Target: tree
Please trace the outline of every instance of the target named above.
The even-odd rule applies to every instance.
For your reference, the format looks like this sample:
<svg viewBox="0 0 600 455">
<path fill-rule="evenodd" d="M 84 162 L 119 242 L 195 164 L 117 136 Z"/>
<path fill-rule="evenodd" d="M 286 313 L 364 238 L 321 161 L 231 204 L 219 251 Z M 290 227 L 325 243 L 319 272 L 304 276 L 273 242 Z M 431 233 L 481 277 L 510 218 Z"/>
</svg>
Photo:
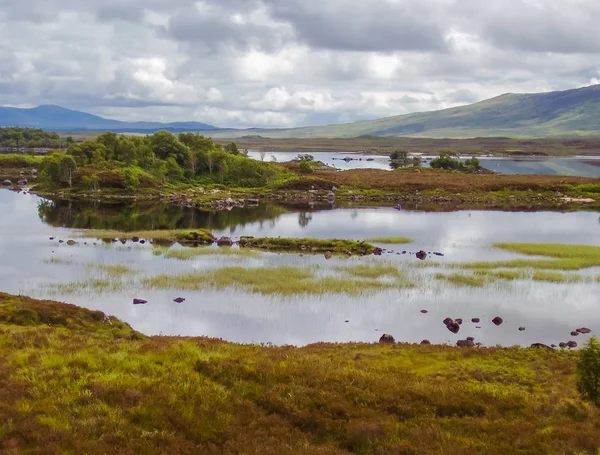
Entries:
<svg viewBox="0 0 600 455">
<path fill-rule="evenodd" d="M 65 155 L 59 160 L 58 171 L 58 177 L 60 182 L 68 184 L 71 188 L 73 181 L 77 168 L 77 165 L 74 159 L 71 155 Z"/>
<path fill-rule="evenodd" d="M 412 161 L 412 166 L 415 167 L 421 167 L 422 162 L 421 157 L 417 156 L 413 156 Z"/>
<path fill-rule="evenodd" d="M 167 168 L 167 177 L 168 181 L 173 182 L 177 182 L 182 180 L 184 175 L 183 170 L 179 165 L 173 156 L 171 156 L 166 160 Z"/>
<path fill-rule="evenodd" d="M 176 136 L 167 131 L 159 131 L 150 136 L 151 147 L 155 156 L 160 159 L 166 160 L 170 157 L 174 158 L 180 166 L 184 166 L 188 155 L 187 146 L 180 142 Z"/>
<path fill-rule="evenodd" d="M 234 142 L 232 142 L 225 147 L 225 151 L 234 155 L 238 155 L 240 153 L 237 144 Z"/>
<path fill-rule="evenodd" d="M 263 150 L 261 150 L 259 154 L 261 162 L 265 162 L 264 161 L 266 155 L 266 152 Z"/>
<path fill-rule="evenodd" d="M 457 154 L 452 152 L 441 152 L 439 157 L 432 160 L 430 166 L 435 169 L 456 170 L 461 170 L 464 166 L 458 158 Z"/>
<path fill-rule="evenodd" d="M 404 150 L 396 150 L 390 153 L 390 160 L 396 165 L 395 168 L 400 167 L 405 167 L 409 165 L 410 164 L 410 160 L 408 156 L 408 152 Z"/>
<path fill-rule="evenodd" d="M 577 388 L 583 399 L 588 400 L 600 408 L 600 342 L 596 337 L 592 337 L 589 341 L 586 346 L 582 348 L 579 354 L 579 361 L 577 367 Z"/>
</svg>

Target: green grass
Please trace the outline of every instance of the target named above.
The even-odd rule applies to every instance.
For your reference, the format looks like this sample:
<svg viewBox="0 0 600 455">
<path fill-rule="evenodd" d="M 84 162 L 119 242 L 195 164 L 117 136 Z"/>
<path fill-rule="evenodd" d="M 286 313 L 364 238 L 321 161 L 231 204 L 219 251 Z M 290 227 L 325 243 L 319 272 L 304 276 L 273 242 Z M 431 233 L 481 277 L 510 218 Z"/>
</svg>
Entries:
<svg viewBox="0 0 600 455">
<path fill-rule="evenodd" d="M 495 243 L 494 247 L 508 251 L 529 256 L 541 256 L 548 259 L 519 259 L 503 261 L 494 261 L 486 262 L 484 261 L 469 263 L 454 264 L 454 267 L 466 269 L 487 269 L 510 268 L 522 269 L 555 270 L 574 271 L 594 267 L 600 267 L 600 246 L 557 244 L 536 244 L 514 243 Z"/>
<path fill-rule="evenodd" d="M 406 279 L 400 279 L 392 283 L 375 280 L 329 277 L 317 277 L 314 269 L 289 267 L 267 268 L 263 267 L 259 268 L 225 267 L 210 272 L 175 275 L 162 275 L 146 279 L 142 281 L 143 286 L 165 289 L 199 290 L 208 288 L 221 289 L 232 287 L 237 287 L 249 292 L 276 295 L 304 295 L 311 294 L 320 295 L 328 293 L 340 293 L 352 295 L 360 295 L 380 291 L 384 289 L 413 286 Z"/>
<path fill-rule="evenodd" d="M 386 276 L 398 278 L 405 275 L 396 267 L 391 265 L 375 264 L 371 265 L 363 264 L 365 265 L 342 266 L 338 266 L 334 268 L 337 271 L 359 278 L 378 279 Z"/>
<path fill-rule="evenodd" d="M 364 255 L 373 253 L 375 247 L 363 241 L 359 241 L 335 239 L 294 238 L 261 238 L 241 237 L 239 243 L 240 247 L 245 248 L 255 248 L 278 251 L 303 251 L 317 253 L 321 253 L 329 251 L 333 253 L 356 254 Z"/>
<path fill-rule="evenodd" d="M 447 346 L 356 344 L 316 344 L 301 348 L 240 345 L 202 338 L 144 337 L 115 318 L 107 318 L 106 314 L 59 303 L 0 294 L 0 453 L 97 454 L 252 454 L 256 455 L 441 454 L 596 454 L 599 446 L 600 411 L 581 400 L 575 386 L 576 352 L 510 348 L 459 349 Z"/>
<path fill-rule="evenodd" d="M 494 271 L 487 269 L 474 269 L 473 275 L 458 273 L 448 275 L 440 273 L 436 274 L 436 279 L 441 280 L 445 280 L 457 286 L 474 287 L 483 287 L 489 284 L 500 281 L 528 280 L 553 283 L 575 283 L 584 281 L 584 278 L 578 275 L 560 273 L 551 271 L 539 270 L 534 271 L 522 270 L 502 270 Z"/>
<path fill-rule="evenodd" d="M 437 280 L 444 280 L 457 286 L 470 287 L 482 287 L 489 283 L 486 277 L 470 275 L 462 274 L 457 273 L 448 275 L 439 273 L 435 276 Z"/>
<path fill-rule="evenodd" d="M 116 281 L 113 279 L 91 279 L 86 281 L 74 281 L 69 283 L 59 284 L 53 284 L 48 286 L 51 293 L 61 295 L 78 294 L 76 293 L 92 292 L 96 294 L 107 292 L 116 292 L 124 290 L 124 284 L 120 281 Z"/>
<path fill-rule="evenodd" d="M 202 256 L 222 255 L 248 257 L 259 257 L 259 253 L 253 250 L 237 248 L 227 247 L 211 248 L 203 247 L 179 249 L 166 248 L 158 246 L 153 248 L 153 255 L 162 256 L 166 258 L 172 258 L 182 260 L 187 260 L 196 258 Z"/>
<path fill-rule="evenodd" d="M 384 244 L 408 244 L 413 242 L 414 241 L 410 239 L 405 237 L 378 237 L 374 238 L 370 238 L 365 240 L 366 242 Z"/>
</svg>

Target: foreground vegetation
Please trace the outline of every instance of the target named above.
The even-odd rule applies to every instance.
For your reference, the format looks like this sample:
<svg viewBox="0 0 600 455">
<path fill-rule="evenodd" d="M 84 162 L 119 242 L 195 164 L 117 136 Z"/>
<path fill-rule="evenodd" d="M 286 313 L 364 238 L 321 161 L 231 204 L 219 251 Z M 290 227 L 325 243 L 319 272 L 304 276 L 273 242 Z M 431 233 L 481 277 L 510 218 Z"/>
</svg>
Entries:
<svg viewBox="0 0 600 455">
<path fill-rule="evenodd" d="M 600 446 L 600 411 L 580 399 L 575 385 L 576 353 L 541 349 L 463 349 L 439 346 L 353 344 L 341 345 L 319 344 L 301 348 L 240 345 L 200 338 L 144 337 L 116 319 L 97 312 L 62 304 L 0 294 L 0 449 L 1 453 L 88 454 L 122 453 L 241 454 L 509 454 L 596 454 Z"/>
</svg>

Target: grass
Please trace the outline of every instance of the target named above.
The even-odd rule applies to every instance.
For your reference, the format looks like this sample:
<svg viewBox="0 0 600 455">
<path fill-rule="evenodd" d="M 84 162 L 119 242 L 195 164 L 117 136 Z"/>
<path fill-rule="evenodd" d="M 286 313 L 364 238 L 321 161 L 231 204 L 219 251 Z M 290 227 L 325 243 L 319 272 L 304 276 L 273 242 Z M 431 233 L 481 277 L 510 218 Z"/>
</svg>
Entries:
<svg viewBox="0 0 600 455">
<path fill-rule="evenodd" d="M 45 258 L 43 262 L 47 264 L 62 265 L 68 265 L 74 263 L 73 259 L 69 258 L 55 257 L 51 257 L 49 258 Z"/>
<path fill-rule="evenodd" d="M 114 230 L 106 230 L 90 229 L 88 230 L 78 230 L 79 237 L 89 238 L 130 240 L 136 237 L 140 239 L 157 241 L 176 242 L 184 244 L 212 244 L 216 239 L 209 231 L 201 229 L 193 230 L 149 230 L 126 232 Z"/>
<path fill-rule="evenodd" d="M 363 241 L 359 241 L 335 239 L 292 238 L 263 238 L 241 237 L 239 243 L 240 247 L 245 248 L 256 248 L 279 251 L 302 251 L 320 253 L 329 251 L 333 253 L 356 254 L 364 255 L 371 254 L 375 251 L 375 247 Z"/>
<path fill-rule="evenodd" d="M 600 247 L 596 246 L 557 244 L 538 244 L 516 243 L 495 243 L 494 247 L 512 252 L 530 256 L 542 256 L 548 259 L 518 259 L 505 261 L 479 262 L 459 264 L 455 264 L 455 267 L 467 269 L 490 269 L 507 268 L 549 270 L 557 270 L 574 271 L 594 267 L 600 267 Z"/>
<path fill-rule="evenodd" d="M 208 288 L 221 289 L 232 287 L 237 287 L 249 292 L 271 295 L 321 295 L 329 293 L 339 293 L 353 295 L 360 295 L 397 287 L 411 287 L 412 283 L 400 278 L 395 282 L 385 282 L 372 279 L 362 279 L 327 277 L 316 277 L 315 269 L 288 267 L 269 268 L 265 267 L 257 268 L 225 267 L 210 272 L 173 275 L 162 275 L 146 279 L 142 281 L 143 286 L 165 289 L 199 290 Z"/>
<path fill-rule="evenodd" d="M 457 286 L 472 287 L 483 287 L 489 284 L 500 281 L 529 280 L 541 282 L 558 283 L 574 283 L 581 282 L 585 279 L 579 275 L 567 274 L 549 271 L 505 270 L 492 271 L 488 269 L 474 270 L 474 275 L 457 273 L 448 275 L 440 273 L 436 274 L 436 279 L 441 280 L 445 280 Z"/>
<path fill-rule="evenodd" d="M 456 273 L 448 275 L 440 273 L 436 274 L 436 280 L 444 280 L 457 286 L 470 287 L 482 287 L 489 283 L 486 277 L 463 274 Z"/>
<path fill-rule="evenodd" d="M 54 293 L 60 295 L 67 295 L 87 292 L 91 292 L 98 294 L 105 292 L 117 292 L 123 290 L 124 286 L 121 281 L 116 281 L 113 279 L 93 279 L 85 281 L 75 281 L 64 284 L 53 284 L 48 287 Z"/>
<path fill-rule="evenodd" d="M 405 275 L 396 267 L 391 265 L 376 264 L 370 265 L 363 264 L 365 265 L 345 266 L 341 266 L 335 267 L 335 270 L 349 275 L 355 277 L 359 278 L 378 279 L 386 276 L 399 278 Z"/>
<path fill-rule="evenodd" d="M 414 241 L 410 239 L 405 237 L 378 237 L 374 238 L 370 238 L 365 240 L 366 242 L 384 244 L 408 244 L 413 242 Z"/>
<path fill-rule="evenodd" d="M 258 252 L 246 249 L 226 247 L 212 248 L 203 247 L 179 249 L 167 248 L 158 246 L 153 248 L 153 255 L 162 256 L 166 258 L 172 258 L 182 260 L 187 260 L 196 258 L 201 256 L 222 255 L 248 257 L 258 257 L 259 253 Z"/>
<path fill-rule="evenodd" d="M 104 314 L 59 303 L 0 294 L 0 453 L 96 454 L 115 453 L 157 455 L 162 453 L 323 455 L 362 454 L 542 454 L 596 454 L 600 443 L 600 411 L 580 399 L 575 386 L 576 352 L 509 348 L 462 349 L 445 346 L 354 344 L 317 344 L 301 348 L 240 345 L 202 338 L 144 337 L 125 324 Z"/>
</svg>

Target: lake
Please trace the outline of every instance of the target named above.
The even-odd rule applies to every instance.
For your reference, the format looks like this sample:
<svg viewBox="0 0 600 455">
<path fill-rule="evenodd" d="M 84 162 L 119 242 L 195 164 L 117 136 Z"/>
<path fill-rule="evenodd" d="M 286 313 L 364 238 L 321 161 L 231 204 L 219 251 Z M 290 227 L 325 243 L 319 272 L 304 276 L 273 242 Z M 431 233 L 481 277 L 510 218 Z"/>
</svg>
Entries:
<svg viewBox="0 0 600 455">
<path fill-rule="evenodd" d="M 493 157 L 480 157 L 481 166 L 502 174 L 536 174 L 593 177 L 600 177 L 600 157 L 585 157 L 523 157 L 515 158 Z M 340 170 L 371 168 L 375 169 L 390 170 L 390 159 L 385 156 L 370 155 L 362 153 L 330 152 L 311 152 L 315 159 Z M 261 152 L 256 150 L 249 150 L 249 157 L 256 159 L 263 159 L 267 161 L 275 160 L 279 162 L 292 160 L 298 153 L 286 152 L 266 152 L 261 157 Z M 428 167 L 428 161 L 433 157 L 423 156 L 423 166 Z M 353 161 L 343 161 L 347 157 L 351 157 Z M 464 160 L 470 157 L 460 157 Z"/>
<path fill-rule="evenodd" d="M 152 334 L 220 337 L 229 341 L 303 345 L 316 342 L 377 341 L 383 332 L 393 334 L 398 341 L 448 343 L 471 336 L 485 345 L 528 345 L 535 342 L 550 344 L 569 340 L 569 333 L 582 325 L 600 330 L 599 281 L 600 267 L 575 272 L 582 281 L 574 283 L 548 283 L 526 278 L 478 287 L 460 287 L 436 278 L 437 273 L 454 273 L 457 264 L 474 261 L 510 260 L 524 256 L 492 247 L 494 242 L 525 242 L 600 245 L 599 212 L 536 212 L 464 211 L 448 212 L 397 211 L 390 207 L 293 208 L 270 205 L 214 213 L 155 203 L 92 203 L 44 200 L 34 195 L 0 190 L 0 257 L 0 291 L 59 300 L 113 314 L 143 333 Z M 256 252 L 252 254 L 223 254 L 214 246 L 207 253 L 185 260 L 159 254 L 150 243 L 105 243 L 93 238 L 80 238 L 79 228 L 130 230 L 189 228 L 209 228 L 218 236 L 267 236 L 364 239 L 373 237 L 404 236 L 415 240 L 411 245 L 380 245 L 393 251 L 378 257 L 335 257 L 328 261 L 321 255 Z M 319 276 L 338 276 L 340 269 L 363 264 L 394 266 L 413 282 L 415 287 L 385 289 L 356 296 L 334 293 L 319 295 L 300 294 L 287 296 L 253 293 L 240 286 L 218 290 L 210 286 L 197 290 L 147 288 L 142 279 L 159 275 L 208 274 L 225 267 L 256 268 L 285 266 L 313 270 Z M 458 336 L 449 332 L 441 322 L 445 317 L 482 318 L 481 324 L 464 323 Z M 420 262 L 412 253 L 421 249 L 445 254 Z M 113 266 L 124 266 L 131 272 L 120 275 L 111 272 Z M 94 288 L 94 280 L 103 280 L 111 284 L 102 289 Z M 498 328 L 489 321 L 497 315 L 506 321 Z M 132 298 L 148 299 L 148 305 L 132 305 Z M 172 302 L 178 296 L 187 298 L 183 305 Z M 75 247 L 58 241 L 77 239 Z"/>
</svg>

